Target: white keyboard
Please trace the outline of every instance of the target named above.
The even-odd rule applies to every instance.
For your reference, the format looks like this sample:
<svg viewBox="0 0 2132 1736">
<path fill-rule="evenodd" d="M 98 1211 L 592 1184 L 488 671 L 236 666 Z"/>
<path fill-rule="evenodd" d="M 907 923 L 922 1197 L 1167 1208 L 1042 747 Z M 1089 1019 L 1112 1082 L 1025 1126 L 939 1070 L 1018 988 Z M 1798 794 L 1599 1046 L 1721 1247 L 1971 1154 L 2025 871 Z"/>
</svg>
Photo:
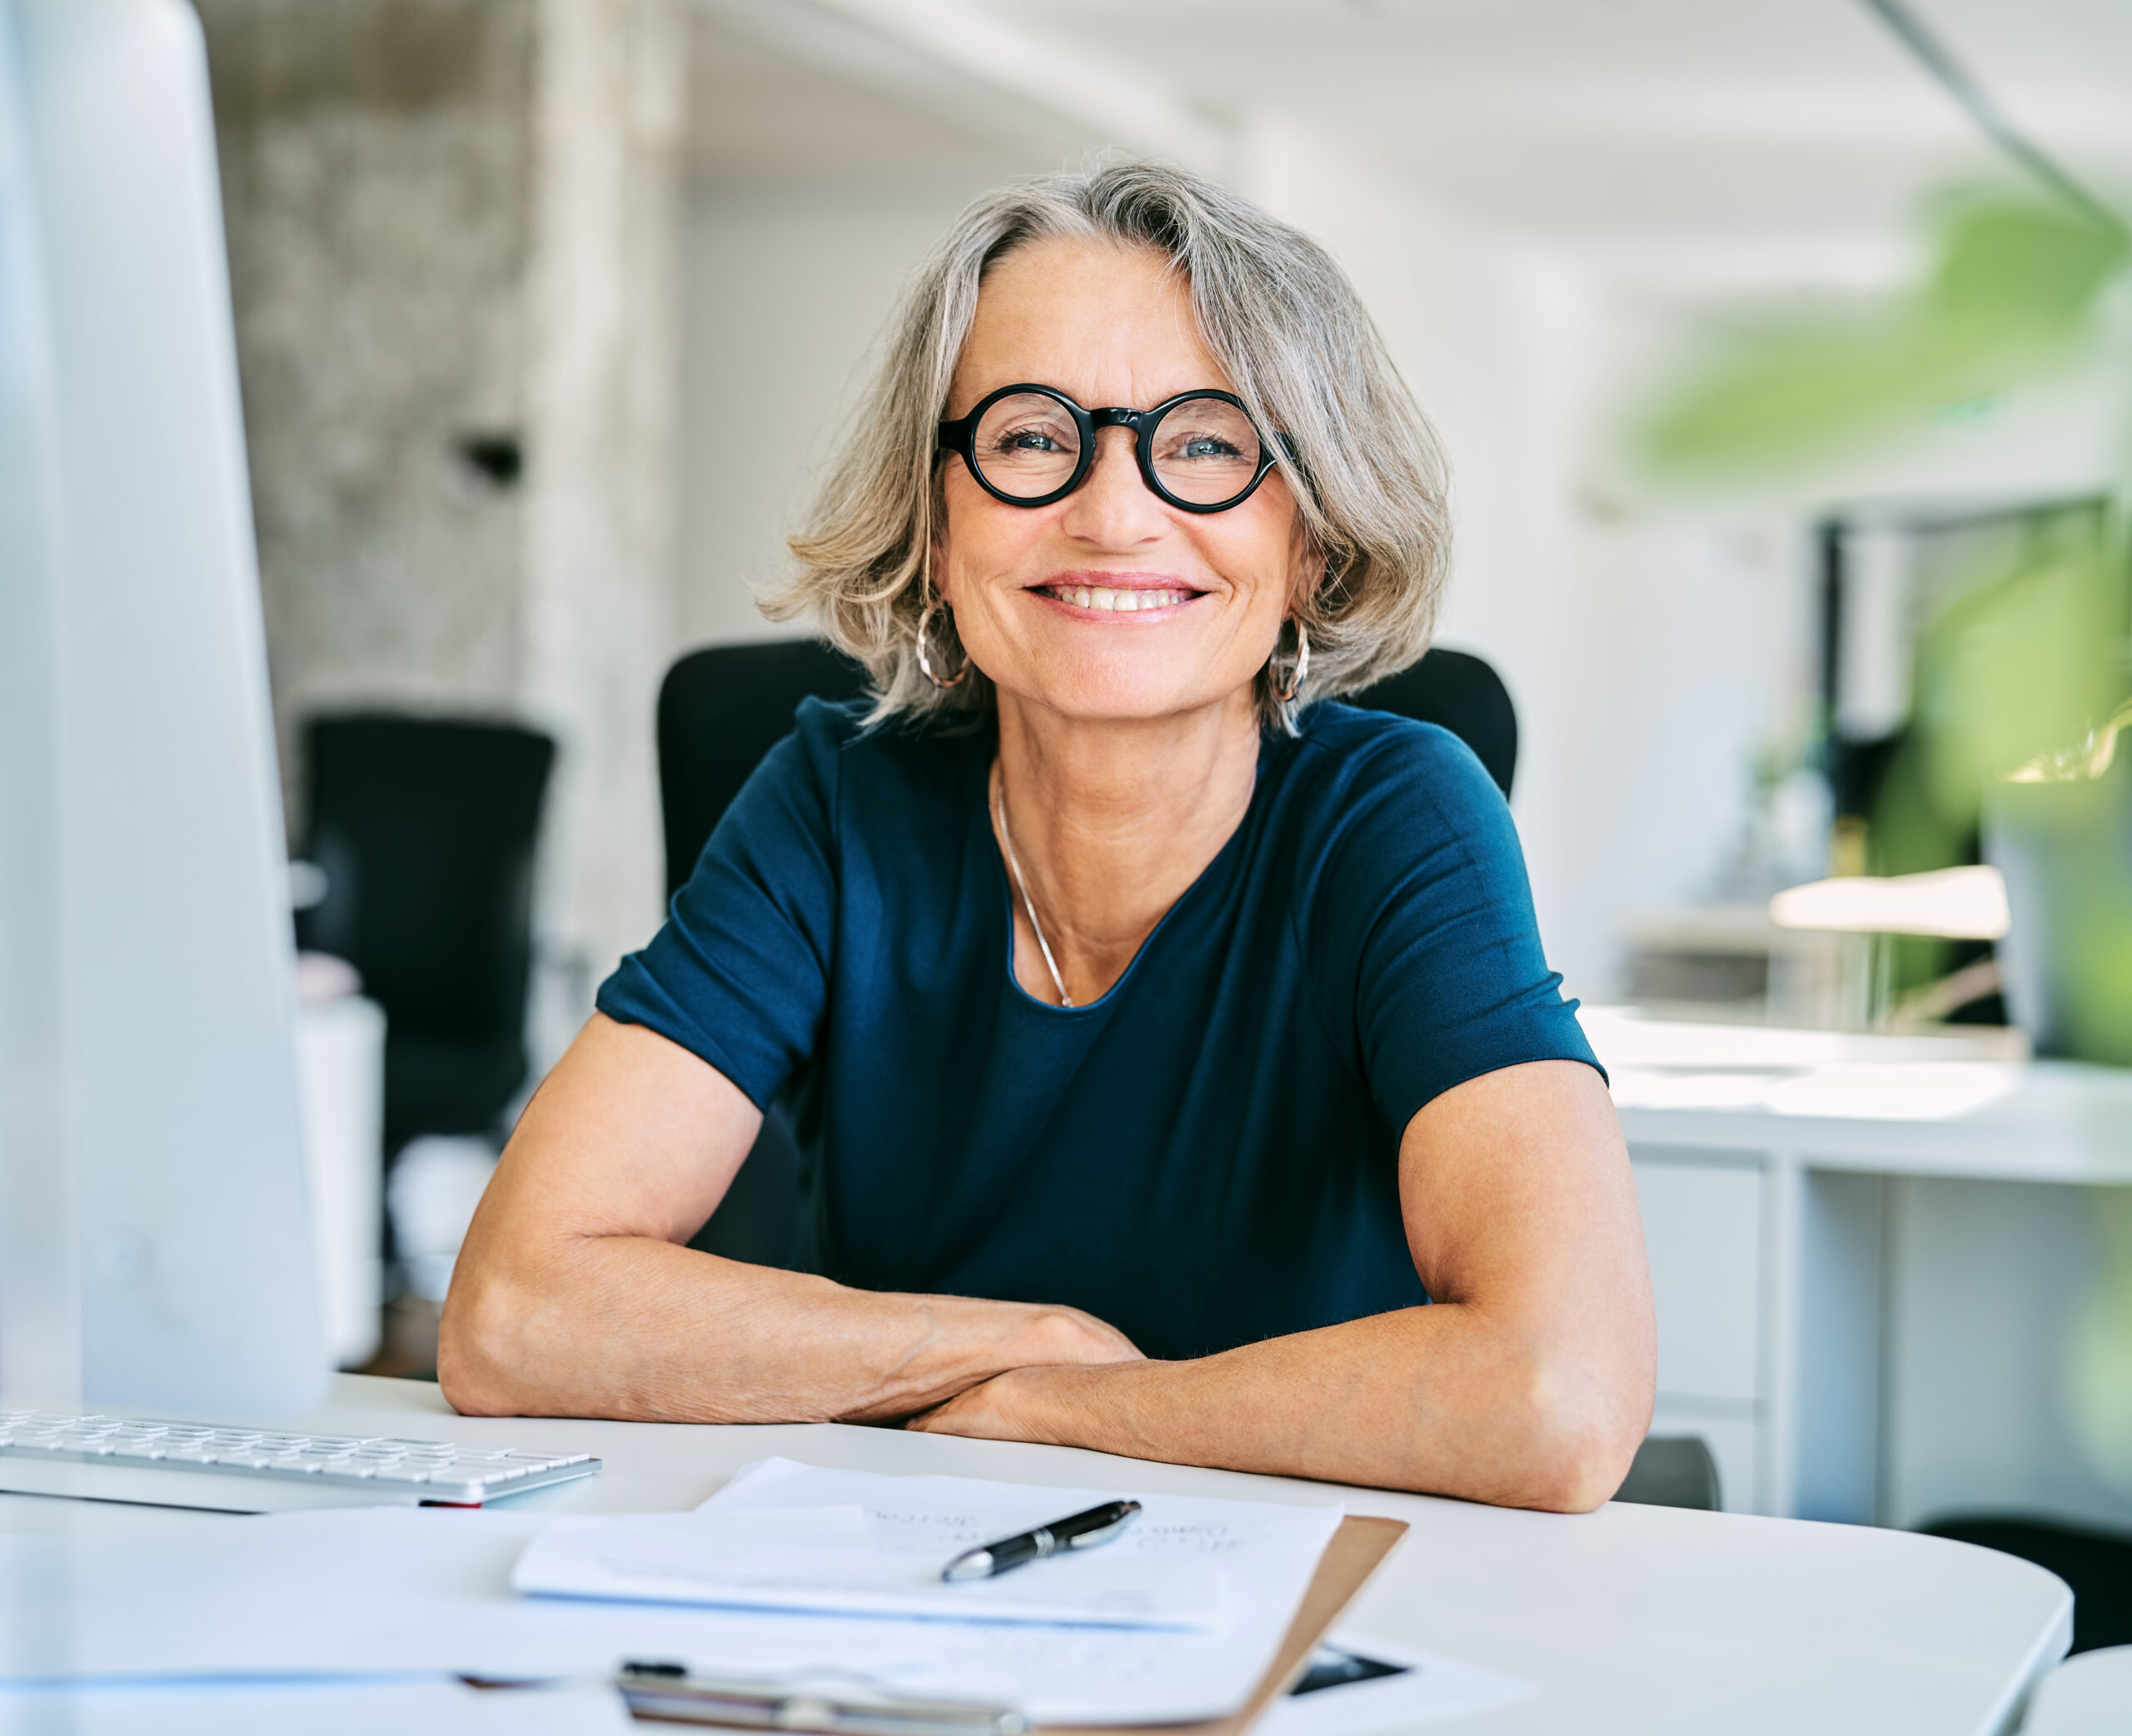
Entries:
<svg viewBox="0 0 2132 1736">
<path fill-rule="evenodd" d="M 411 1439 L 304 1434 L 100 1415 L 74 1415 L 0 1410 L 0 1491 L 249 1512 L 350 1505 L 433 1504 L 471 1505 L 597 1473 L 601 1462 L 590 1455 L 548 1455 Z"/>
</svg>

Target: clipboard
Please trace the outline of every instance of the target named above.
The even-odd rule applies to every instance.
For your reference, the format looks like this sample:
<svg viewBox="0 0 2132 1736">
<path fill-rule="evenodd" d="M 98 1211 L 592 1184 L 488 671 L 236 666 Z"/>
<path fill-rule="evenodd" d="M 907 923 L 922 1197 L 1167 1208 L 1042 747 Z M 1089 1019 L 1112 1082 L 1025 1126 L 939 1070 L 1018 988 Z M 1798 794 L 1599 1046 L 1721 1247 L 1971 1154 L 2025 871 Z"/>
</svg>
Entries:
<svg viewBox="0 0 2132 1736">
<path fill-rule="evenodd" d="M 1296 1614 L 1264 1676 L 1239 1709 L 1218 1720 L 1149 1726 L 1039 1726 L 1034 1736 L 1243 1736 L 1271 1703 L 1293 1685 L 1323 1637 L 1410 1527 L 1402 1520 L 1347 1515 L 1326 1548 Z"/>
<path fill-rule="evenodd" d="M 1220 1719 L 1150 1726 L 1040 1726 L 1033 1731 L 1015 1708 L 975 1702 L 910 1699 L 899 1695 L 829 1699 L 787 1683 L 717 1681 L 693 1678 L 683 1665 L 645 1661 L 624 1664 L 616 1683 L 636 1719 L 765 1730 L 828 1733 L 828 1736 L 1243 1736 L 1272 1701 L 1293 1684 L 1320 1640 L 1408 1529 L 1402 1520 L 1347 1515 L 1328 1544 L 1295 1616 L 1265 1674 L 1242 1706 Z"/>
</svg>

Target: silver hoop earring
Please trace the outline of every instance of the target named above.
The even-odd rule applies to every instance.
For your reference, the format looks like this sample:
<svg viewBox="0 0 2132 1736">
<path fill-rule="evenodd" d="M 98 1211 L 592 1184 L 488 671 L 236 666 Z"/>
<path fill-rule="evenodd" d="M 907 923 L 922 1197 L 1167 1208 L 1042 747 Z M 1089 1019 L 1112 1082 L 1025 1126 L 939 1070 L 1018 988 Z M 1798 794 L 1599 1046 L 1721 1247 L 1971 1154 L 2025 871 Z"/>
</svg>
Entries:
<svg viewBox="0 0 2132 1736">
<path fill-rule="evenodd" d="M 935 672 L 928 653 L 928 640 L 933 619 L 943 606 L 936 603 L 928 606 L 921 615 L 916 634 L 916 658 L 922 674 L 936 688 L 944 690 L 954 688 L 967 678 L 970 666 L 966 651 L 963 666 L 952 678 L 944 679 Z"/>
<path fill-rule="evenodd" d="M 1310 654 L 1307 629 L 1299 618 L 1293 620 L 1296 634 L 1296 646 L 1292 675 L 1284 687 L 1280 683 L 1277 668 L 1279 659 L 1278 646 L 1268 666 L 1275 698 L 1283 704 L 1291 704 L 1298 698 L 1307 676 Z"/>
</svg>

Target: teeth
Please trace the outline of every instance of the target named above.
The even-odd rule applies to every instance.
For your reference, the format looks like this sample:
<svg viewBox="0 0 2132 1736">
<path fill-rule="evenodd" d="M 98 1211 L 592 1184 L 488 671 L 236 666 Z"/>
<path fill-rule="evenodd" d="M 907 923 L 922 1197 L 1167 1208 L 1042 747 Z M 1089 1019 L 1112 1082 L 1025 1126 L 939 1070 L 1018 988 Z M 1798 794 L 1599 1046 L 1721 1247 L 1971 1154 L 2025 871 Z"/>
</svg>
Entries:
<svg viewBox="0 0 2132 1736">
<path fill-rule="evenodd" d="M 1082 586 L 1068 586 L 1058 588 L 1053 594 L 1081 609 L 1118 612 L 1132 612 L 1159 609 L 1183 603 L 1188 593 L 1174 589 L 1148 591 Z"/>
</svg>

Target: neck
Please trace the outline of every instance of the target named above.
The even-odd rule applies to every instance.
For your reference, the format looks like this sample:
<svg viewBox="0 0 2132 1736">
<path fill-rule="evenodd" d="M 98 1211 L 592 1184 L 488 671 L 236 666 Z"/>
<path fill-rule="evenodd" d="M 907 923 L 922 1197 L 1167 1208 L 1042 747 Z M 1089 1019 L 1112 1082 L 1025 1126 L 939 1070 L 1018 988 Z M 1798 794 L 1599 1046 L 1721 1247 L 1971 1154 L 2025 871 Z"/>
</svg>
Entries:
<svg viewBox="0 0 2132 1736">
<path fill-rule="evenodd" d="M 1085 723 L 1000 694 L 998 779 L 1015 858 L 1066 988 L 1076 1005 L 1093 1001 L 1114 982 L 1165 913 L 1208 866 L 1243 819 L 1255 782 L 1260 730 L 1248 689 L 1219 704 L 1183 715 L 1146 721 Z M 1044 1000 L 1058 998 L 1025 910 L 1017 901 L 1015 970 L 1022 986 Z"/>
</svg>

